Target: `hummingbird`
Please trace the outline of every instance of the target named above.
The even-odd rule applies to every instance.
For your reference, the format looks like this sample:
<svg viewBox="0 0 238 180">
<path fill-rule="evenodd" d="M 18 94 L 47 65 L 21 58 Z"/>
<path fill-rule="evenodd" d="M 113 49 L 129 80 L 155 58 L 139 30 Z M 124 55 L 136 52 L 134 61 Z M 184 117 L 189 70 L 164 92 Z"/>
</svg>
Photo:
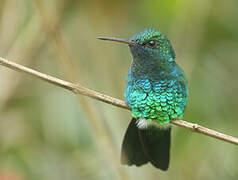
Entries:
<svg viewBox="0 0 238 180">
<path fill-rule="evenodd" d="M 121 164 L 140 166 L 150 162 L 155 167 L 165 171 L 169 168 L 170 153 L 171 131 L 170 121 L 176 119 L 182 119 L 184 115 L 184 111 L 187 103 L 188 91 L 187 81 L 184 72 L 175 61 L 175 52 L 168 38 L 158 30 L 152 28 L 144 30 L 133 36 L 130 40 L 126 40 L 117 38 L 99 37 L 99 39 L 113 41 L 123 43 L 129 46 L 132 56 L 132 63 L 126 80 L 127 84 L 125 92 L 125 101 L 131 109 L 132 114 L 132 118 L 127 129 L 122 143 L 121 154 Z"/>
</svg>

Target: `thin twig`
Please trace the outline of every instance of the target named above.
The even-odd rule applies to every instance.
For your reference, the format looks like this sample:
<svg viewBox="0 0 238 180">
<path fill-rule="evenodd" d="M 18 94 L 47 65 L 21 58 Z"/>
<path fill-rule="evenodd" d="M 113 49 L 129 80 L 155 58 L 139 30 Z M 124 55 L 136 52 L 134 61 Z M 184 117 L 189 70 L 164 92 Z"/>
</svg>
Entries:
<svg viewBox="0 0 238 180">
<path fill-rule="evenodd" d="M 124 101 L 105 95 L 89 89 L 84 87 L 80 85 L 65 81 L 43 73 L 34 70 L 21 65 L 0 57 L 0 64 L 13 70 L 26 73 L 55 85 L 69 90 L 75 93 L 75 94 L 79 94 L 87 96 L 106 103 L 122 108 L 130 110 L 130 108 Z M 172 120 L 171 123 L 175 125 L 183 127 L 191 130 L 192 131 L 199 133 L 225 141 L 233 144 L 238 145 L 238 138 L 223 134 L 213 130 L 209 129 L 197 124 L 191 123 L 181 120 Z"/>
</svg>

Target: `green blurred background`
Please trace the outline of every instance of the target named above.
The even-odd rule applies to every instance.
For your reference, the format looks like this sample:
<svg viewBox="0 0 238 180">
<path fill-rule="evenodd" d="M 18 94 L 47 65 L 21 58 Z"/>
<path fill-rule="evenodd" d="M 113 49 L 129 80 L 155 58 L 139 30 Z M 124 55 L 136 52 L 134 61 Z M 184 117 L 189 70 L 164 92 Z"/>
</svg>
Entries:
<svg viewBox="0 0 238 180">
<path fill-rule="evenodd" d="M 131 62 L 131 58 L 128 47 L 114 43 L 99 41 L 97 36 L 114 36 L 124 38 L 128 38 L 145 28 L 154 27 L 159 29 L 169 37 L 176 51 L 177 61 L 183 68 L 188 78 L 190 91 L 189 100 L 184 119 L 238 137 L 238 95 L 238 70 L 238 0 L 144 0 L 48 0 L 0 0 L 0 56 L 54 76 L 77 83 L 111 96 L 123 99 L 126 75 Z M 152 167 L 149 163 L 139 168 L 120 165 L 120 150 L 121 142 L 130 119 L 130 112 L 104 103 L 77 95 L 34 78 L 5 68 L 0 66 L 0 180 L 20 180 L 27 179 L 38 180 L 42 179 L 61 180 L 87 179 L 92 180 L 103 179 L 161 179 L 196 180 L 200 179 L 233 180 L 238 179 L 238 150 L 236 146 L 195 133 L 179 127 L 173 127 L 170 168 L 166 173 Z"/>
</svg>

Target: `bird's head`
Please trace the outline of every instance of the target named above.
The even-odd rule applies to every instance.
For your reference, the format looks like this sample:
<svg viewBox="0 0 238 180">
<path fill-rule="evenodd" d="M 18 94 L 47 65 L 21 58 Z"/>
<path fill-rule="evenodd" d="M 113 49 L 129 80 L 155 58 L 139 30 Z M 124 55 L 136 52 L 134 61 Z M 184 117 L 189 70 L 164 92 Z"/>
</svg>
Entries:
<svg viewBox="0 0 238 180">
<path fill-rule="evenodd" d="M 150 59 L 156 61 L 166 61 L 170 62 L 174 61 L 175 57 L 175 53 L 170 42 L 166 36 L 164 35 L 159 31 L 155 29 L 147 29 L 135 35 L 129 40 L 134 43 L 135 43 L 135 45 L 131 45 L 130 47 L 133 57 L 138 58 L 138 57 Z"/>
<path fill-rule="evenodd" d="M 148 67 L 157 66 L 161 69 L 167 69 L 170 65 L 174 63 L 175 55 L 175 53 L 170 42 L 166 36 L 164 35 L 159 31 L 155 29 L 147 29 L 143 31 L 142 31 L 135 35 L 129 40 L 125 40 L 116 38 L 111 38 L 99 37 L 99 39 L 106 40 L 115 41 L 127 44 L 129 45 L 133 58 L 133 59 L 138 65 L 138 66 L 146 68 Z"/>
</svg>

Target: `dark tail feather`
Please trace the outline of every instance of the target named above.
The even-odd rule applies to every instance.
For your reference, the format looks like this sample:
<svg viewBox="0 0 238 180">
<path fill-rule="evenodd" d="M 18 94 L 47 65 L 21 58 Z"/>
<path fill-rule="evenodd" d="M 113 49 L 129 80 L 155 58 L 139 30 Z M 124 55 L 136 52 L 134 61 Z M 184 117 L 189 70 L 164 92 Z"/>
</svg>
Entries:
<svg viewBox="0 0 238 180">
<path fill-rule="evenodd" d="M 142 144 L 141 144 L 137 126 L 136 125 L 136 119 L 133 118 L 130 123 L 125 134 L 124 139 L 122 144 L 121 157 L 121 163 L 124 164 L 131 165 L 136 164 L 134 165 L 139 166 L 149 162 L 149 161 L 143 150 Z"/>
<path fill-rule="evenodd" d="M 169 165 L 170 153 L 170 135 L 171 129 L 170 127 L 165 129 L 159 129 L 158 127 L 152 126 L 147 129 L 143 130 L 139 130 L 140 138 L 141 136 L 141 141 L 144 151 L 152 165 L 162 170 L 167 170 Z"/>
<path fill-rule="evenodd" d="M 145 164 L 149 162 L 156 167 L 162 170 L 167 170 L 169 165 L 170 147 L 170 136 L 171 128 L 163 129 L 159 129 L 158 127 L 152 126 L 151 126 L 146 129 L 138 129 L 138 128 L 136 124 L 136 119 L 133 118 L 129 125 L 129 126 L 127 130 L 123 141 L 122 148 L 121 160 L 122 164 L 132 165 L 134 164 L 138 166 Z"/>
</svg>

